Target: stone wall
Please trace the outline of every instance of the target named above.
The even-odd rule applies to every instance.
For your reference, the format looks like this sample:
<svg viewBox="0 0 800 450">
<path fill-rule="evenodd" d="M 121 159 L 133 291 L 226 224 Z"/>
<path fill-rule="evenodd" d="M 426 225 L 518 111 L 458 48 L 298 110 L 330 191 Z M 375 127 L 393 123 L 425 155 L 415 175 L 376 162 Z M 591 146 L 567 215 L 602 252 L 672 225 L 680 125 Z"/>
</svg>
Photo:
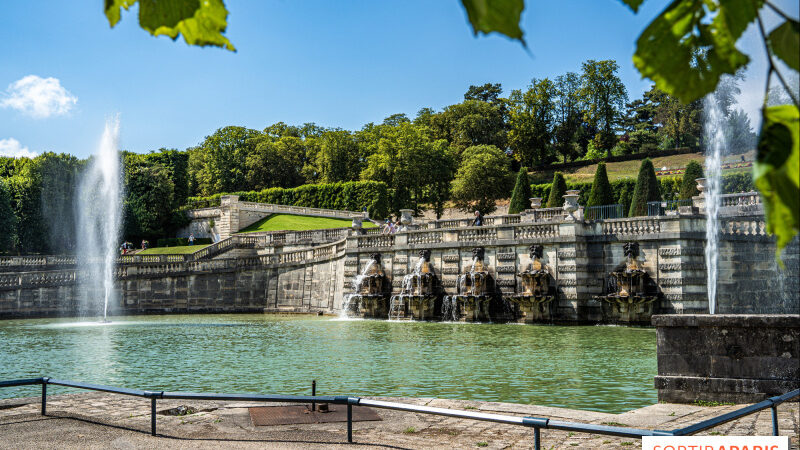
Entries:
<svg viewBox="0 0 800 450">
<path fill-rule="evenodd" d="M 668 402 L 689 403 L 697 401 L 717 402 L 754 403 L 772 396 L 783 394 L 800 387 L 800 315 L 720 315 L 682 315 L 654 316 L 652 322 L 657 329 L 657 341 L 658 375 L 655 380 L 659 401 Z"/>
<path fill-rule="evenodd" d="M 125 264 L 118 265 L 116 287 L 110 309 L 110 314 L 187 313 L 297 312 L 333 312 L 335 300 L 341 302 L 341 294 L 335 290 L 337 277 L 341 278 L 344 242 L 294 252 L 243 258 L 233 258 L 191 262 L 165 262 Z M 82 289 L 80 279 L 83 273 L 73 268 L 56 271 L 8 273 L 0 274 L 0 318 L 96 315 L 102 310 L 102 292 L 88 292 Z"/>
</svg>

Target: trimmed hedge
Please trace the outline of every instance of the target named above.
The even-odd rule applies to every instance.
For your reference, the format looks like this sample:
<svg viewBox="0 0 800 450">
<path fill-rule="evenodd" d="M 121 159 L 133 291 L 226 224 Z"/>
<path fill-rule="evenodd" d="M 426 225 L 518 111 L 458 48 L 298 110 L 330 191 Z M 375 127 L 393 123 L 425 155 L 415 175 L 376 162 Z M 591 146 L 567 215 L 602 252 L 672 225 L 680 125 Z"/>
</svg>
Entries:
<svg viewBox="0 0 800 450">
<path fill-rule="evenodd" d="M 244 201 L 296 206 L 356 211 L 361 211 L 365 206 L 371 218 L 379 218 L 386 217 L 389 212 L 389 191 L 385 183 L 373 181 L 355 181 L 324 184 L 312 184 L 304 185 L 294 188 L 270 188 L 258 191 L 235 192 L 228 194 L 222 193 L 207 197 L 190 197 L 188 201 L 188 208 L 198 208 L 218 206 L 222 195 L 239 195 L 240 201 Z"/>
<path fill-rule="evenodd" d="M 633 196 L 633 201 L 629 212 L 629 216 L 645 216 L 648 212 L 648 203 L 652 201 L 659 201 L 663 200 L 660 184 L 655 174 L 655 170 L 651 160 L 647 157 L 641 163 L 636 185 Z"/>
<path fill-rule="evenodd" d="M 555 186 L 555 189 L 545 198 L 548 198 L 547 207 L 559 207 L 563 206 L 564 202 L 564 198 L 563 197 L 568 189 L 565 179 L 562 173 L 558 172 L 555 172 L 553 181 L 550 186 Z"/>
<path fill-rule="evenodd" d="M 724 174 L 722 178 L 722 187 L 723 193 L 731 193 L 755 191 L 755 188 L 750 171 L 736 173 Z M 616 202 L 622 204 L 626 215 L 629 210 L 636 181 L 635 179 L 622 179 L 610 182 Z M 665 200 L 678 199 L 682 180 L 682 176 L 662 177 L 658 179 L 660 185 L 662 196 Z M 579 205 L 587 205 L 591 190 L 592 182 L 579 182 L 567 181 L 567 188 L 580 190 Z M 535 184 L 531 186 L 531 197 L 549 198 L 551 183 Z"/>
<path fill-rule="evenodd" d="M 529 207 L 530 189 L 530 182 L 527 175 L 528 167 L 521 167 L 519 171 L 511 198 L 508 213 L 511 214 L 517 214 Z"/>
<path fill-rule="evenodd" d="M 188 238 L 159 238 L 156 243 L 156 247 L 168 247 L 187 246 L 189 245 Z M 213 243 L 211 238 L 195 238 L 193 245 L 209 245 Z"/>
</svg>

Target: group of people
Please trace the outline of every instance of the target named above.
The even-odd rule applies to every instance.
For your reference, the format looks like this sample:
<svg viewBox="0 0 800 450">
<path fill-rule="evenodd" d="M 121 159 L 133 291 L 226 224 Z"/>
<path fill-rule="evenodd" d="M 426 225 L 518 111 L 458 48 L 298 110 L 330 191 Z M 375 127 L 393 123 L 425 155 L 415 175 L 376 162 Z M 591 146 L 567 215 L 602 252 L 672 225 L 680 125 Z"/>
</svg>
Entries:
<svg viewBox="0 0 800 450">
<path fill-rule="evenodd" d="M 387 218 L 381 228 L 381 233 L 385 235 L 394 234 L 399 231 L 406 231 L 408 227 L 404 226 L 398 217 L 395 221 L 392 221 L 391 218 Z"/>
<path fill-rule="evenodd" d="M 134 245 L 130 242 L 126 241 L 121 244 L 120 249 L 120 253 L 121 255 L 125 255 L 130 251 L 134 249 Z M 144 250 L 148 248 L 150 244 L 148 240 L 142 240 L 141 243 L 141 249 Z"/>
</svg>

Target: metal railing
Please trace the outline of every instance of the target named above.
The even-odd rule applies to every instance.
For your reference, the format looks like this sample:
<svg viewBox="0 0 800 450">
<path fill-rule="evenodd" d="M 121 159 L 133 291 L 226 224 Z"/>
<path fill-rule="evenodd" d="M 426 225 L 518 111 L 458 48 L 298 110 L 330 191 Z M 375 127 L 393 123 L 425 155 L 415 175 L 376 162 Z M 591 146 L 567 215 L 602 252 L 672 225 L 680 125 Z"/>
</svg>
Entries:
<svg viewBox="0 0 800 450">
<path fill-rule="evenodd" d="M 584 210 L 584 219 L 590 221 L 622 218 L 624 216 L 623 211 L 623 205 L 619 204 L 613 204 L 611 205 L 606 205 L 586 207 Z"/>
<path fill-rule="evenodd" d="M 692 199 L 679 199 L 677 200 L 655 201 L 647 203 L 648 211 L 648 216 L 665 216 L 667 211 L 676 211 L 681 206 L 692 206 Z"/>
<path fill-rule="evenodd" d="M 151 399 L 151 435 L 157 436 L 156 419 L 157 400 L 162 399 L 237 401 L 274 403 L 279 402 L 304 403 L 310 404 L 321 403 L 347 405 L 347 441 L 352 444 L 352 406 L 362 406 L 499 423 L 524 426 L 533 428 L 534 448 L 540 450 L 541 444 L 540 429 L 547 429 L 641 439 L 645 436 L 682 436 L 691 435 L 768 408 L 772 410 L 773 435 L 779 436 L 777 406 L 787 401 L 800 397 L 800 389 L 795 390 L 683 428 L 672 430 L 651 430 L 626 427 L 590 424 L 534 417 L 524 417 L 449 409 L 375 400 L 343 395 L 327 396 L 228 394 L 154 391 L 115 387 L 42 377 L 36 378 L 0 381 L 0 388 L 40 384 L 42 388 L 41 393 L 41 415 L 47 415 L 47 385 L 54 385 L 147 398 Z"/>
</svg>

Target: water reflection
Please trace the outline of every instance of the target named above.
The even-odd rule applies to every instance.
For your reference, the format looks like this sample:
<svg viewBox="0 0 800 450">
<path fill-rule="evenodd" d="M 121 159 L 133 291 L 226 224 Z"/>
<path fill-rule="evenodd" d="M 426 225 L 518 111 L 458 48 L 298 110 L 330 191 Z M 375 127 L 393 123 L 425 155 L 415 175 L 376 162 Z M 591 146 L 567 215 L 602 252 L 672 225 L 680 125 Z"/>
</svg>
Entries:
<svg viewBox="0 0 800 450">
<path fill-rule="evenodd" d="M 652 379 L 656 372 L 654 329 L 615 327 L 590 327 L 526 326 L 487 324 L 404 323 L 366 320 L 338 321 L 325 318 L 263 315 L 197 315 L 115 318 L 111 325 L 84 326 L 63 320 L 17 320 L 0 322 L 0 379 L 46 375 L 54 377 L 148 389 L 308 394 L 312 378 L 317 380 L 320 394 L 344 394 L 457 398 L 534 404 L 617 412 L 651 404 L 657 401 Z M 1 397 L 36 395 L 35 388 L 0 389 Z"/>
</svg>

